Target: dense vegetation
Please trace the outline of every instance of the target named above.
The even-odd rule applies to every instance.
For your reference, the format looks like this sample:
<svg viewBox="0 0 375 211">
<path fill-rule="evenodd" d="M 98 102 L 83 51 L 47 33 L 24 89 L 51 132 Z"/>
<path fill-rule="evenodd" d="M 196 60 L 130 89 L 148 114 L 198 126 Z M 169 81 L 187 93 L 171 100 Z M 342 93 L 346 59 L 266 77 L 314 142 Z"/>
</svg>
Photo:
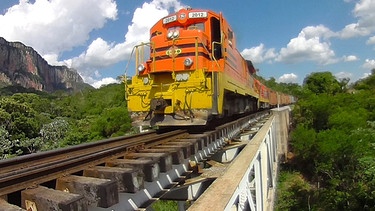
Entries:
<svg viewBox="0 0 375 211">
<path fill-rule="evenodd" d="M 375 69 L 370 76 L 357 82 L 350 87 L 347 86 L 348 80 L 337 81 L 335 77 L 329 72 L 313 73 L 306 78 L 298 102 L 293 110 L 294 126 L 290 141 L 292 153 L 291 158 L 281 173 L 280 178 L 277 210 L 375 210 L 375 204 L 375 80 Z"/>
<path fill-rule="evenodd" d="M 19 87 L 7 87 L 0 90 L 1 94 L 0 99 L 0 158 L 3 159 L 18 155 L 27 154 L 44 150 L 53 149 L 70 145 L 75 145 L 85 142 L 123 135 L 128 132 L 131 128 L 130 120 L 127 113 L 126 104 L 124 97 L 124 84 L 112 84 L 96 90 L 94 89 L 87 89 L 74 94 L 69 94 L 62 92 L 50 94 L 23 89 Z"/>
<path fill-rule="evenodd" d="M 280 175 L 277 210 L 375 210 L 375 69 L 372 75 L 349 86 L 347 80 L 338 81 L 330 72 L 313 73 L 306 78 L 302 87 L 295 84 L 283 84 L 276 83 L 275 79 L 266 80 L 262 79 L 263 83 L 275 90 L 295 95 L 299 99 L 293 110 L 293 129 L 290 142 L 291 156 Z M 88 89 L 72 94 L 61 92 L 50 94 L 28 90 L 18 87 L 7 87 L 0 89 L 0 159 L 56 148 L 123 135 L 132 132 L 124 98 L 124 89 L 123 84 L 113 84 L 97 89 Z M 168 202 L 168 206 L 177 206 Z"/>
</svg>

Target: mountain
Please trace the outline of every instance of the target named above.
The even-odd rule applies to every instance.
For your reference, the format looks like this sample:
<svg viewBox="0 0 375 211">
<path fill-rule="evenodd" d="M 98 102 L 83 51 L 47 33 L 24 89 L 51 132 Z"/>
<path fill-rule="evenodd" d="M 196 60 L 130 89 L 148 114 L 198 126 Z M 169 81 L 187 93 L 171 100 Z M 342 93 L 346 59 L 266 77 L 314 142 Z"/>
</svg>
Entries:
<svg viewBox="0 0 375 211">
<path fill-rule="evenodd" d="M 11 86 L 15 86 L 19 85 L 26 88 L 31 88 L 40 91 L 52 92 L 58 90 L 74 91 L 82 89 L 86 87 L 92 87 L 89 85 L 84 83 L 81 77 L 75 69 L 64 66 L 53 66 L 48 64 L 34 49 L 19 42 L 9 42 L 0 36 L 0 87 Z"/>
</svg>

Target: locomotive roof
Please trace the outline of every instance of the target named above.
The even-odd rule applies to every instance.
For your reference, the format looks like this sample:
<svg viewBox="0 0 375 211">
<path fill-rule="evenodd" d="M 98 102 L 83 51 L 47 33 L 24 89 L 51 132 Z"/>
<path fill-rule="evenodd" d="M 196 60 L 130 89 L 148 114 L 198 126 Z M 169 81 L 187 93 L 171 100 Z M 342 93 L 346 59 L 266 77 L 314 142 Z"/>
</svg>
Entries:
<svg viewBox="0 0 375 211">
<path fill-rule="evenodd" d="M 221 16 L 217 13 L 210 10 L 204 9 L 196 9 L 186 8 L 182 9 L 181 9 L 177 12 L 164 17 L 157 22 L 152 28 L 153 28 L 157 25 L 161 25 L 171 27 L 179 25 L 184 25 L 189 23 L 190 22 L 195 22 L 198 20 L 204 20 L 214 16 L 214 17 L 218 17 Z"/>
</svg>

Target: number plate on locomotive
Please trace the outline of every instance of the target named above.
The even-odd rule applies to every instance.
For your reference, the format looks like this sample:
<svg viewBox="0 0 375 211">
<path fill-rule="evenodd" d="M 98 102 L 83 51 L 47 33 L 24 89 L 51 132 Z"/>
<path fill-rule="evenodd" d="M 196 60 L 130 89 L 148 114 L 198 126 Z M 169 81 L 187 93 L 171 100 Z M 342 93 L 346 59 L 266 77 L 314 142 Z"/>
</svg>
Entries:
<svg viewBox="0 0 375 211">
<path fill-rule="evenodd" d="M 207 17 L 207 12 L 191 12 L 187 15 L 189 15 L 189 18 L 203 18 Z"/>
<path fill-rule="evenodd" d="M 163 19 L 163 24 L 167 24 L 173 22 L 177 20 L 177 16 L 175 15 L 171 16 L 170 16 Z"/>
</svg>

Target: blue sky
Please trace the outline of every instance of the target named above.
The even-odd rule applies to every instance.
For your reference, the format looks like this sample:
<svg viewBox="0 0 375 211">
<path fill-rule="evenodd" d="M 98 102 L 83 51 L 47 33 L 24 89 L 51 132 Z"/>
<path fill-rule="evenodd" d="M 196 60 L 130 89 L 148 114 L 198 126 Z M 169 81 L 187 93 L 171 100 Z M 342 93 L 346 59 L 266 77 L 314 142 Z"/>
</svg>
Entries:
<svg viewBox="0 0 375 211">
<path fill-rule="evenodd" d="M 258 74 L 266 78 L 274 77 L 277 81 L 302 83 L 304 78 L 312 72 L 330 71 L 338 78 L 349 77 L 353 82 L 370 74 L 375 65 L 375 0 L 255 0 L 224 1 L 220 0 L 153 0 L 149 1 L 131 0 L 1 0 L 0 4 L 0 36 L 9 41 L 20 41 L 38 51 L 52 65 L 66 65 L 76 69 L 86 82 L 98 87 L 103 84 L 115 82 L 117 77 L 124 74 L 131 50 L 134 45 L 149 39 L 148 30 L 156 21 L 172 12 L 187 6 L 221 12 L 231 25 L 237 39 L 237 48 L 246 59 L 252 60 L 259 72 Z M 130 65 L 127 75 L 134 75 L 134 67 Z"/>
</svg>

